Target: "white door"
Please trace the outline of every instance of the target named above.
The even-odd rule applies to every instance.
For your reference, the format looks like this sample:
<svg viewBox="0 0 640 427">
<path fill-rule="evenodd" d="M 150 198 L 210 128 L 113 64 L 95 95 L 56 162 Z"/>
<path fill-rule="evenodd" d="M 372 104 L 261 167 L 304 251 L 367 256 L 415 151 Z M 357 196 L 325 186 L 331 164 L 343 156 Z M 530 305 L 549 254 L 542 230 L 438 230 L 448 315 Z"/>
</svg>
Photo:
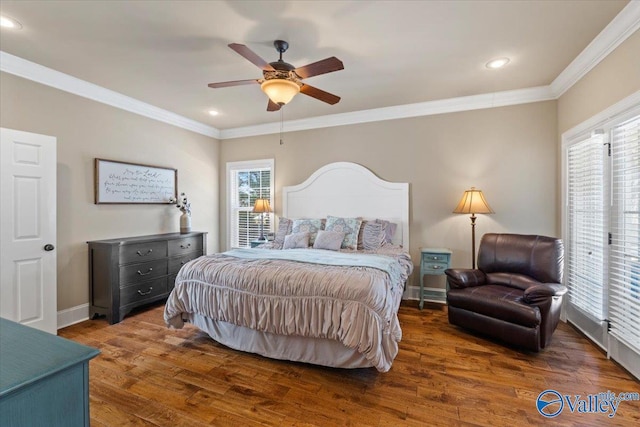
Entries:
<svg viewBox="0 0 640 427">
<path fill-rule="evenodd" d="M 53 334 L 57 333 L 56 245 L 56 138 L 48 136 L 1 128 L 0 135 L 0 316 Z"/>
</svg>

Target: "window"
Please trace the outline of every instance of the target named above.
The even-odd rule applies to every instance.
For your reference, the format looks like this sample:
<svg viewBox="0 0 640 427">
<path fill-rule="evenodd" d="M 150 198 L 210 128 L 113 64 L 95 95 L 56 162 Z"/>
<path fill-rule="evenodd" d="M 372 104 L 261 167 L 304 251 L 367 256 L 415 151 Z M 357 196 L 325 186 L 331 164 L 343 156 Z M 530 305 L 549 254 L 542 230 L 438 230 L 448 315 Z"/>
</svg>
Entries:
<svg viewBox="0 0 640 427">
<path fill-rule="evenodd" d="M 265 234 L 272 229 L 272 214 L 257 214 L 252 212 L 255 200 L 261 198 L 269 199 L 270 205 L 274 207 L 273 198 L 273 175 L 274 163 L 273 159 L 251 161 L 233 162 L 227 164 L 228 202 L 228 227 L 229 231 L 228 248 L 239 248 L 250 247 L 252 241 L 257 239 L 260 235 L 261 221 L 264 221 Z"/>
<path fill-rule="evenodd" d="M 598 134 L 571 145 L 568 149 L 567 210 L 568 238 L 566 242 L 566 261 L 568 265 L 566 283 L 569 289 L 569 300 L 571 304 L 596 320 L 601 321 L 605 319 L 604 291 L 604 258 L 606 233 L 608 229 L 605 225 L 604 198 L 605 187 L 604 182 L 604 152 L 606 148 L 603 144 L 603 135 Z"/>
<path fill-rule="evenodd" d="M 636 376 L 640 378 L 640 93 L 631 97 L 635 102 L 614 114 L 609 110 L 603 112 L 601 121 L 594 120 L 578 131 L 573 130 L 563 135 L 564 225 L 566 284 L 569 290 L 565 313 L 567 319 L 608 352 L 609 356 L 615 359 Z"/>
<path fill-rule="evenodd" d="M 640 116 L 636 116 L 616 126 L 611 130 L 612 144 L 612 196 L 613 212 L 611 228 L 612 234 L 610 252 L 609 326 L 611 335 L 640 353 Z"/>
</svg>

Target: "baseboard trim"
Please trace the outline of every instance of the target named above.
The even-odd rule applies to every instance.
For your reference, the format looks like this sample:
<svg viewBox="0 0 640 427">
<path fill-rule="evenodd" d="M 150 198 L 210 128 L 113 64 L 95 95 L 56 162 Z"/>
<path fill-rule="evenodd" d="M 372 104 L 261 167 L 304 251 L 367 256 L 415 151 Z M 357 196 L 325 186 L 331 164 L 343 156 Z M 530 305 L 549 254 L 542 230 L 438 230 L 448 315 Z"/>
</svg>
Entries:
<svg viewBox="0 0 640 427">
<path fill-rule="evenodd" d="M 407 286 L 402 297 L 403 300 L 419 300 L 419 288 L 420 287 L 408 285 L 410 286 Z"/>
<path fill-rule="evenodd" d="M 58 330 L 63 328 L 89 319 L 89 304 L 88 303 L 73 307 L 63 310 L 57 312 L 57 328 Z"/>
</svg>

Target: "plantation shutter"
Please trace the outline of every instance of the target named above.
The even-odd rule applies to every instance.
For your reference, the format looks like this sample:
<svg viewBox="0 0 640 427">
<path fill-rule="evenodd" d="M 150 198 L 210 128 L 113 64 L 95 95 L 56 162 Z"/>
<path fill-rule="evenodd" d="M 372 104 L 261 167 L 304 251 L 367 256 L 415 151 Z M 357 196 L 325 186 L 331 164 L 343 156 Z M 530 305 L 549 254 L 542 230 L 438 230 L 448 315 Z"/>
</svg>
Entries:
<svg viewBox="0 0 640 427">
<path fill-rule="evenodd" d="M 229 206 L 229 247 L 234 248 L 250 247 L 251 242 L 259 238 L 260 234 L 260 221 L 264 222 L 265 235 L 271 228 L 271 214 L 261 214 L 252 212 L 255 200 L 261 198 L 268 199 L 273 207 L 273 185 L 272 181 L 273 169 L 273 160 L 245 162 L 236 162 L 228 164 Z"/>
<path fill-rule="evenodd" d="M 605 149 L 602 135 L 596 135 L 571 145 L 568 149 L 567 164 L 568 181 L 567 186 L 567 220 L 568 238 L 566 243 L 567 285 L 569 292 L 569 304 L 577 308 L 594 320 L 601 321 L 605 319 L 604 286 L 605 232 L 604 191 L 604 161 Z"/>
<path fill-rule="evenodd" d="M 610 250 L 609 285 L 609 308 L 610 334 L 640 354 L 640 115 L 614 127 L 611 132 L 612 154 L 612 190 L 613 208 L 611 225 L 612 239 Z"/>
</svg>

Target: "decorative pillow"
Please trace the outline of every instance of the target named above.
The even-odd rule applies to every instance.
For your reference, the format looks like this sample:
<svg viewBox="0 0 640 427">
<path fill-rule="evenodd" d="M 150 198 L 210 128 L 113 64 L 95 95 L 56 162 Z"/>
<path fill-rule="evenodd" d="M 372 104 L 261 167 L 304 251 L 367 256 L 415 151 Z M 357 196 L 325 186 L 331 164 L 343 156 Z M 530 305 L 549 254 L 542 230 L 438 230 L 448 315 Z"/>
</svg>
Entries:
<svg viewBox="0 0 640 427">
<path fill-rule="evenodd" d="M 309 243 L 310 233 L 306 232 L 300 232 L 296 233 L 293 233 L 286 236 L 284 240 L 283 249 L 290 249 L 303 248 L 305 249 L 309 247 Z"/>
<path fill-rule="evenodd" d="M 382 223 L 385 228 L 386 237 L 385 238 L 385 242 L 390 243 L 392 242 L 393 238 L 395 235 L 397 227 L 397 224 L 395 223 L 384 220 L 376 219 L 375 222 Z"/>
<path fill-rule="evenodd" d="M 313 245 L 318 231 L 322 229 L 322 223 L 321 219 L 294 219 L 293 222 L 291 231 L 292 233 L 307 232 L 310 234 L 309 240 L 309 244 Z"/>
<path fill-rule="evenodd" d="M 280 217 L 279 222 L 278 229 L 274 237 L 273 243 L 281 247 L 284 245 L 285 236 L 291 233 L 293 221 L 291 219 Z"/>
<path fill-rule="evenodd" d="M 358 247 L 357 245 L 358 250 L 362 250 L 364 249 L 364 245 L 363 240 L 365 228 L 366 228 L 368 224 L 378 224 L 376 221 L 372 220 L 363 220 L 360 229 L 358 236 Z M 379 223 L 381 225 L 383 232 L 387 231 L 386 230 L 386 224 Z"/>
<path fill-rule="evenodd" d="M 357 249 L 362 251 L 363 247 L 363 235 L 366 224 L 370 221 L 366 220 L 363 220 L 358 234 L 357 243 Z"/>
<path fill-rule="evenodd" d="M 344 238 L 346 234 L 342 232 L 321 230 L 318 233 L 313 246 L 314 249 L 320 249 L 331 250 L 336 251 L 340 249 Z"/>
<path fill-rule="evenodd" d="M 362 233 L 362 249 L 367 250 L 376 250 L 381 247 L 382 247 L 385 242 L 385 238 L 386 234 L 385 232 L 386 228 L 384 225 L 385 224 L 369 221 L 364 225 Z"/>
<path fill-rule="evenodd" d="M 362 218 L 346 218 L 327 216 L 327 219 L 325 229 L 328 231 L 336 231 L 346 233 L 342 243 L 342 248 L 357 250 L 358 235 L 362 221 Z"/>
</svg>

